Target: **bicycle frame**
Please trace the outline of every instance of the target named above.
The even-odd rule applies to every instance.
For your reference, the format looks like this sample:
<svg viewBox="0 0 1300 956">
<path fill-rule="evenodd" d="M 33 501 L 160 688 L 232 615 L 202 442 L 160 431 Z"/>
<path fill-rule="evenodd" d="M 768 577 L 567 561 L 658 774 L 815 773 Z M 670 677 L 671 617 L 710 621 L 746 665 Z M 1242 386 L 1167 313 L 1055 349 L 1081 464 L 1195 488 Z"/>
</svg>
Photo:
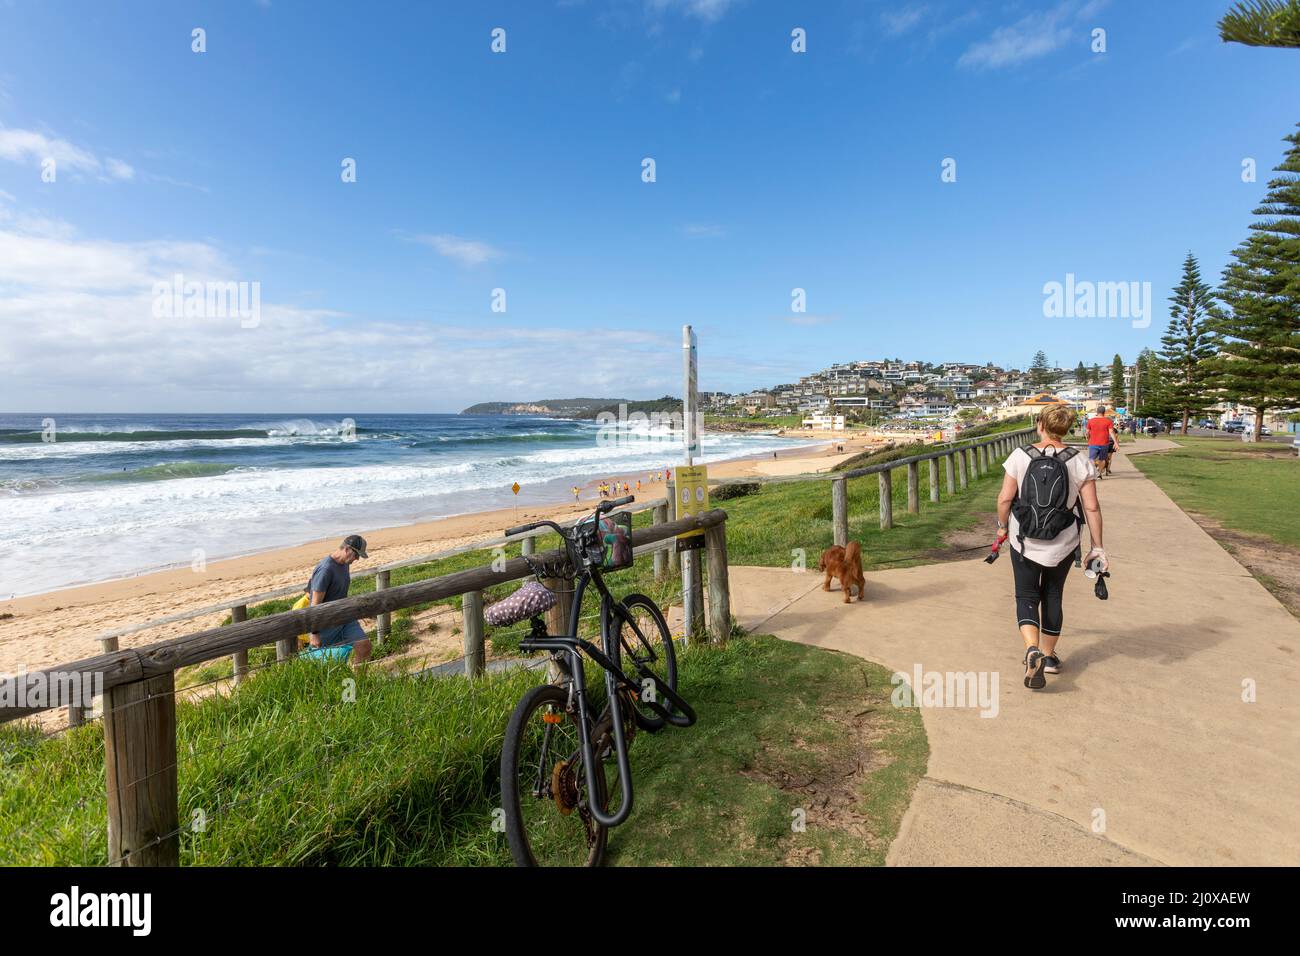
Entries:
<svg viewBox="0 0 1300 956">
<path fill-rule="evenodd" d="M 577 702 L 582 751 L 589 797 L 600 792 L 596 785 L 597 764 L 591 732 L 596 722 L 589 715 L 582 656 L 586 655 L 604 670 L 615 751 L 620 778 L 623 782 L 622 802 L 615 812 L 607 814 L 592 802 L 589 808 L 596 821 L 606 827 L 619 826 L 630 815 L 633 805 L 633 791 L 627 741 L 625 734 L 620 689 L 626 690 L 668 722 L 676 726 L 689 726 L 696 722 L 696 715 L 685 700 L 647 668 L 640 667 L 642 678 L 652 680 L 655 690 L 655 700 L 641 699 L 642 687 L 626 675 L 611 659 L 620 628 L 610 626 L 618 617 L 618 603 L 606 586 L 598 568 L 589 566 L 579 574 L 570 611 L 569 635 L 528 637 L 520 641 L 521 650 L 549 651 L 560 660 L 569 680 L 571 696 Z M 601 596 L 601 650 L 577 635 L 583 595 L 589 583 L 594 583 Z M 675 715 L 658 703 L 661 695 L 681 712 Z"/>
</svg>

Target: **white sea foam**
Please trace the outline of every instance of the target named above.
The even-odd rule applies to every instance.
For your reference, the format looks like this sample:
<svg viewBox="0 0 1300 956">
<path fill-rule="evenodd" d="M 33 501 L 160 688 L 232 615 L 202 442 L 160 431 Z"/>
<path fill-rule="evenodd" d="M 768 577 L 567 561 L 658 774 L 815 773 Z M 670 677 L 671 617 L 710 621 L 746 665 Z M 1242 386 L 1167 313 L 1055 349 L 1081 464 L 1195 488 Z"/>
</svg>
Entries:
<svg viewBox="0 0 1300 956">
<path fill-rule="evenodd" d="M 601 445 L 592 442 L 532 451 L 523 443 L 518 454 L 481 456 L 472 450 L 432 460 L 437 464 L 360 464 L 348 467 L 242 467 L 223 474 L 142 482 L 34 482 L 0 495 L 0 539 L 24 559 L 7 565 L 0 593 L 28 593 L 173 564 L 189 564 L 197 548 L 207 560 L 331 535 L 340 530 L 381 527 L 529 501 L 554 500 L 567 484 L 676 467 L 681 445 L 653 440 Z M 267 439 L 187 439 L 174 442 L 92 442 L 23 446 L 55 454 L 77 444 L 82 455 L 134 445 L 175 453 L 211 446 L 230 448 L 244 443 L 287 442 L 316 439 L 287 436 Z M 765 453 L 797 443 L 787 439 L 709 434 L 704 437 L 702 462 Z M 513 481 L 524 487 L 518 500 L 508 490 Z"/>
</svg>

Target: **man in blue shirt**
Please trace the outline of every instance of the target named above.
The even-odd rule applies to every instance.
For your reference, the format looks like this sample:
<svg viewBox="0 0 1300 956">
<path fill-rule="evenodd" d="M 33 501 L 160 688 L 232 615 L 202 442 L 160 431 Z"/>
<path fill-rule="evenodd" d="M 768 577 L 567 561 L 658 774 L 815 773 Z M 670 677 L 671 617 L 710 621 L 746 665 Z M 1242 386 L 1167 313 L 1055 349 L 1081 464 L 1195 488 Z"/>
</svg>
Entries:
<svg viewBox="0 0 1300 956">
<path fill-rule="evenodd" d="M 347 597 L 350 586 L 350 565 L 358 558 L 367 558 L 366 543 L 359 535 L 349 535 L 335 551 L 321 559 L 314 570 L 307 588 L 312 606 Z M 302 656 L 346 660 L 354 654 L 354 664 L 364 664 L 371 654 L 371 645 L 358 621 L 353 620 L 309 635 L 310 647 Z"/>
</svg>

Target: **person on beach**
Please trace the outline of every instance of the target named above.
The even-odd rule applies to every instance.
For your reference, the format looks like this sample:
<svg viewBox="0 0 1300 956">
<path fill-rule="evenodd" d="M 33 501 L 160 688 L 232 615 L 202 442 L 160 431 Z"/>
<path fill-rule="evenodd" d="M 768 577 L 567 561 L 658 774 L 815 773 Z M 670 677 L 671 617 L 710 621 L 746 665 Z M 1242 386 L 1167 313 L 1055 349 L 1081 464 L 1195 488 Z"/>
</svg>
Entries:
<svg viewBox="0 0 1300 956">
<path fill-rule="evenodd" d="M 1104 471 L 1100 478 L 1109 473 L 1109 461 L 1113 452 L 1116 435 L 1114 421 L 1105 414 L 1107 408 L 1103 405 L 1098 405 L 1094 416 L 1088 419 L 1086 428 L 1088 444 L 1088 461 Z"/>
<path fill-rule="evenodd" d="M 1038 417 L 1039 442 L 1014 450 L 1004 462 L 1004 481 L 997 500 L 998 546 L 1009 540 L 1015 587 L 1016 623 L 1024 644 L 1025 686 L 1036 690 L 1045 686 L 1044 673 L 1057 674 L 1062 664 L 1056 647 L 1062 631 L 1064 583 L 1079 552 L 1084 522 L 1089 529 L 1090 549 L 1083 565 L 1099 558 L 1101 571 L 1109 568 L 1102 537 L 1102 517 L 1096 489 L 1096 458 L 1085 458 L 1062 442 L 1075 417 L 1072 408 L 1063 404 L 1047 407 Z M 1052 537 L 1029 536 L 1036 522 L 1046 517 L 1048 527 L 1068 514 L 1068 525 Z M 1049 502 L 1043 488 L 1064 487 L 1058 502 Z M 1033 484 L 1028 500 L 1021 500 L 1021 488 Z M 1057 480 L 1063 468 L 1068 489 Z M 1029 525 L 1021 529 L 1021 518 Z M 1027 479 L 1032 466 L 1036 473 Z M 1032 507 L 1035 496 L 1039 507 Z"/>
<path fill-rule="evenodd" d="M 356 534 L 347 536 L 335 551 L 321 559 L 313 571 L 307 588 L 311 607 L 347 597 L 350 586 L 350 566 L 359 558 L 368 558 L 365 539 Z M 371 645 L 358 621 L 355 620 L 309 635 L 310 648 L 302 652 L 302 657 L 345 660 L 352 656 L 354 665 L 364 664 L 370 656 Z"/>
<path fill-rule="evenodd" d="M 575 485 L 571 490 L 575 498 L 575 502 L 579 502 L 580 491 L 579 487 Z"/>
</svg>

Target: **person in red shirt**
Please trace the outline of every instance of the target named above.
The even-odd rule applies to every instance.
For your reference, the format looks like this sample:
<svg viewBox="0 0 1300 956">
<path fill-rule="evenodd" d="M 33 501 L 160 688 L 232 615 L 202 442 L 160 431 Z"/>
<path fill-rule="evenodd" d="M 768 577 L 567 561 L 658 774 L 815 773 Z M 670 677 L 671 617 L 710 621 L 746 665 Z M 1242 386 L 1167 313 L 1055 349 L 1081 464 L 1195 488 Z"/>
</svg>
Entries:
<svg viewBox="0 0 1300 956">
<path fill-rule="evenodd" d="M 1105 405 L 1099 405 L 1094 416 L 1088 420 L 1086 428 L 1089 451 L 1089 461 L 1095 463 L 1100 471 L 1099 478 L 1109 474 L 1110 470 L 1109 464 L 1116 442 L 1116 432 L 1113 420 L 1105 416 Z"/>
</svg>

